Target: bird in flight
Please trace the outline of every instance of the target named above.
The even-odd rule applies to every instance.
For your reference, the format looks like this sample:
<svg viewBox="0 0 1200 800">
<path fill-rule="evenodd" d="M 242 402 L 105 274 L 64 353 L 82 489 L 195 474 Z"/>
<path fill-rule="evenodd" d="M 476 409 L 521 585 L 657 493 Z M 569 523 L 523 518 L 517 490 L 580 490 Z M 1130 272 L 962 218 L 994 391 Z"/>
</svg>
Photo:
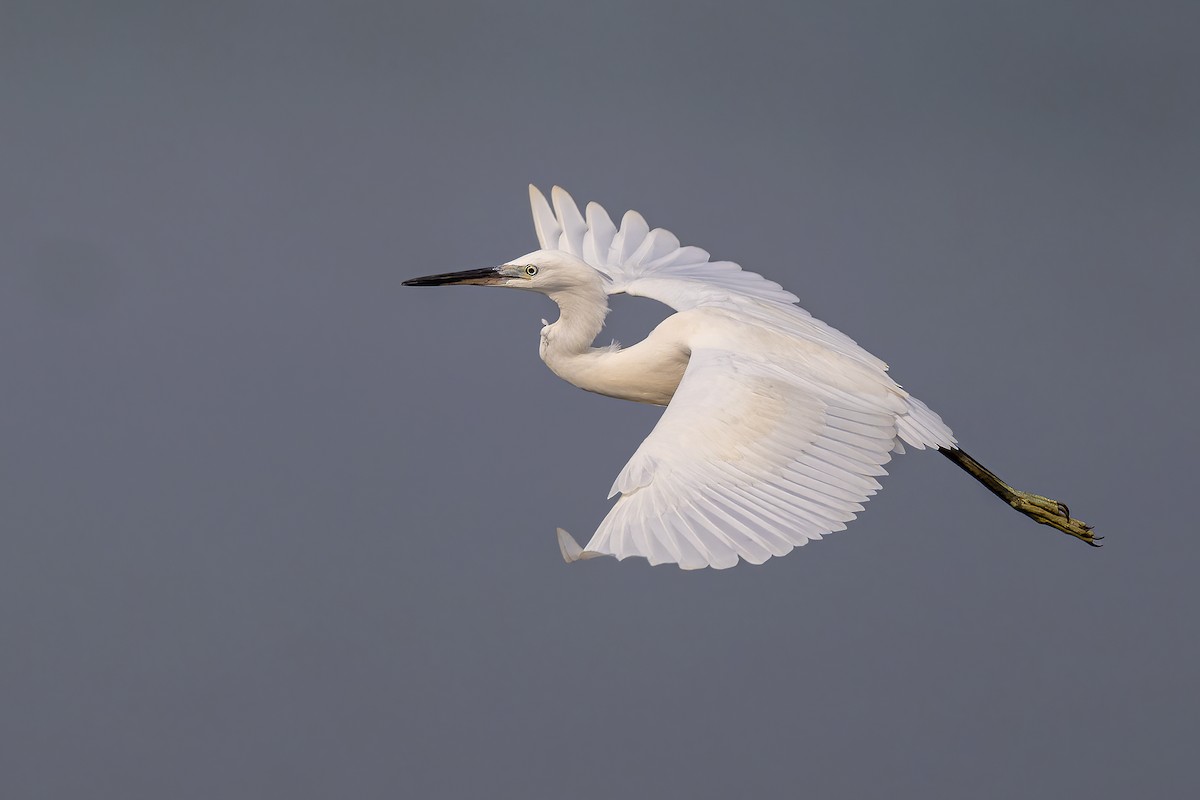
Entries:
<svg viewBox="0 0 1200 800">
<path fill-rule="evenodd" d="M 889 377 L 886 364 L 797 305 L 798 298 L 777 284 L 728 261 L 714 261 L 704 249 L 684 245 L 669 231 L 651 228 L 638 212 L 627 211 L 618 227 L 600 205 L 590 202 L 582 214 L 568 192 L 555 186 L 549 202 L 535 186 L 529 190 L 539 249 L 495 267 L 421 277 L 403 282 L 407 286 L 476 285 L 514 288 L 545 294 L 559 306 L 560 318 L 540 329 L 540 356 L 553 373 L 579 388 L 615 398 L 667 407 L 657 424 L 618 475 L 609 496 L 621 495 L 585 547 L 558 528 L 560 550 L 568 562 L 605 555 L 644 557 L 652 564 L 674 563 L 684 569 L 733 567 L 741 560 L 755 565 L 846 527 L 880 486 L 885 464 L 905 447 L 935 448 L 1020 513 L 1097 547 L 1099 538 L 1061 502 L 1012 488 L 958 447 L 952 431 L 939 416 Z M 676 310 L 642 341 L 629 347 L 593 347 L 608 312 L 608 295 L 621 294 L 652 298 Z"/>
</svg>

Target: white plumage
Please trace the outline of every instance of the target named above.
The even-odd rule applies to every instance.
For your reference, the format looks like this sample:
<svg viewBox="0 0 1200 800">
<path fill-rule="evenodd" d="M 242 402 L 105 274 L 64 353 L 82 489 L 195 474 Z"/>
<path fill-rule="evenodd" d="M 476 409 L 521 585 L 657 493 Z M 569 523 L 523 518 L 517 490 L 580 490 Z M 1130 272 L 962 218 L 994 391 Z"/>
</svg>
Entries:
<svg viewBox="0 0 1200 800">
<path fill-rule="evenodd" d="M 638 212 L 626 211 L 618 228 L 600 205 L 590 202 L 583 214 L 565 190 L 554 187 L 550 202 L 532 185 L 530 198 L 540 249 L 495 268 L 417 278 L 407 285 L 475 284 L 505 286 L 544 293 L 560 306 L 560 319 L 542 328 L 540 355 L 552 371 L 580 388 L 623 399 L 668 406 L 661 419 L 617 477 L 610 496 L 620 496 L 585 548 L 559 528 L 559 543 L 568 562 L 602 555 L 646 557 L 651 564 L 674 563 L 685 569 L 732 567 L 741 559 L 756 564 L 846 527 L 880 485 L 886 462 L 906 444 L 958 454 L 952 432 L 936 414 L 890 379 L 885 363 L 796 305 L 798 298 L 775 283 L 728 261 L 714 261 L 699 247 L 683 246 L 670 231 L 650 228 Z M 620 293 L 652 298 L 677 310 L 641 342 L 624 349 L 591 347 L 608 313 L 607 296 Z"/>
<path fill-rule="evenodd" d="M 846 526 L 880 486 L 876 480 L 901 440 L 916 447 L 954 445 L 953 433 L 937 416 L 886 376 L 887 365 L 796 305 L 798 298 L 775 283 L 728 261 L 711 261 L 706 250 L 681 246 L 677 237 L 662 228 L 651 230 L 639 213 L 627 211 L 618 230 L 602 207 L 589 202 L 585 219 L 565 189 L 552 189 L 553 210 L 539 190 L 529 187 L 540 247 L 576 255 L 605 276 L 604 291 L 653 298 L 679 311 L 704 310 L 681 338 L 691 352 L 684 375 L 663 417 L 619 475 L 609 496 L 622 495 L 582 552 L 647 558 L 652 564 L 676 563 L 685 568 L 735 566 L 739 557 L 755 565 Z"/>
</svg>

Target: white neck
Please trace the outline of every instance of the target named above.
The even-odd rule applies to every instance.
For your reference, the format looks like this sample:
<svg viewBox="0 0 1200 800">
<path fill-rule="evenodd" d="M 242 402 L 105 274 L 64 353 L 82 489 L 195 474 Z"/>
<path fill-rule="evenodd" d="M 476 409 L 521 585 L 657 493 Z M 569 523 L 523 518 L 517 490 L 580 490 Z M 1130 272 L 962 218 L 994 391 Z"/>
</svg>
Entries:
<svg viewBox="0 0 1200 800">
<path fill-rule="evenodd" d="M 544 362 L 557 376 L 582 389 L 622 399 L 666 406 L 678 386 L 688 361 L 688 350 L 675 325 L 668 331 L 662 324 L 645 340 L 626 349 L 613 347 L 593 348 L 592 343 L 601 330 L 608 310 L 607 296 L 598 280 L 595 286 L 577 287 L 567 292 L 547 293 L 560 307 L 560 319 L 542 329 L 540 354 Z"/>
<path fill-rule="evenodd" d="M 548 295 L 559 306 L 560 315 L 558 320 L 542 329 L 540 355 L 550 368 L 561 375 L 559 367 L 566 367 L 571 360 L 593 352 L 592 343 L 603 327 L 608 311 L 607 296 L 598 282 L 596 286 L 579 286 L 567 291 L 553 292 Z"/>
</svg>

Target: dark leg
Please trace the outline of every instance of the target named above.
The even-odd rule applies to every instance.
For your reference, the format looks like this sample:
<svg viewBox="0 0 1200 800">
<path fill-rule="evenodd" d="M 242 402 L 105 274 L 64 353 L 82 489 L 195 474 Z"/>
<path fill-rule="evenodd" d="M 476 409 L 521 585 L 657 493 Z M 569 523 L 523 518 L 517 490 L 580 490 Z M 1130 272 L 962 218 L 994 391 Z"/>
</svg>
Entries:
<svg viewBox="0 0 1200 800">
<path fill-rule="evenodd" d="M 1014 489 L 963 451 L 959 449 L 938 448 L 940 452 L 1016 510 L 1042 524 L 1046 524 L 1077 538 L 1094 547 L 1100 547 L 1098 540 L 1104 538 L 1093 535 L 1091 526 L 1071 517 L 1067 506 L 1058 501 Z"/>
</svg>

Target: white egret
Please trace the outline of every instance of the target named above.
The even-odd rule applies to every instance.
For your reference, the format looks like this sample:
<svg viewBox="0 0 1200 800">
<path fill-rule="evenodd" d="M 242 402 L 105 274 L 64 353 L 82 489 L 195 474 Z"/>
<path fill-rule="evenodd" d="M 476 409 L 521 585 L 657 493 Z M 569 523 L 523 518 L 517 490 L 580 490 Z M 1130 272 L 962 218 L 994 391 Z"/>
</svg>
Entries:
<svg viewBox="0 0 1200 800">
<path fill-rule="evenodd" d="M 1019 512 L 1097 547 L 1097 537 L 1060 502 L 1013 489 L 958 448 L 952 432 L 939 416 L 889 378 L 885 363 L 796 305 L 798 298 L 777 284 L 727 261 L 711 261 L 707 251 L 685 245 L 663 228 L 651 230 L 639 213 L 627 211 L 618 228 L 600 205 L 591 202 L 583 215 L 567 192 L 555 186 L 550 204 L 536 187 L 529 189 L 539 249 L 497 266 L 405 280 L 407 286 L 466 285 L 501 286 L 543 293 L 559 305 L 560 317 L 540 330 L 540 357 L 555 374 L 579 388 L 612 397 L 668 407 L 657 424 L 616 479 L 609 496 L 621 495 L 585 548 L 559 528 L 559 545 L 567 562 L 601 555 L 645 557 L 651 564 L 674 563 L 685 569 L 733 567 L 741 559 L 756 565 L 844 527 L 880 487 L 885 464 L 906 445 L 939 450 Z M 608 312 L 607 296 L 620 293 L 652 298 L 676 309 L 642 341 L 629 347 L 592 347 Z"/>
</svg>

